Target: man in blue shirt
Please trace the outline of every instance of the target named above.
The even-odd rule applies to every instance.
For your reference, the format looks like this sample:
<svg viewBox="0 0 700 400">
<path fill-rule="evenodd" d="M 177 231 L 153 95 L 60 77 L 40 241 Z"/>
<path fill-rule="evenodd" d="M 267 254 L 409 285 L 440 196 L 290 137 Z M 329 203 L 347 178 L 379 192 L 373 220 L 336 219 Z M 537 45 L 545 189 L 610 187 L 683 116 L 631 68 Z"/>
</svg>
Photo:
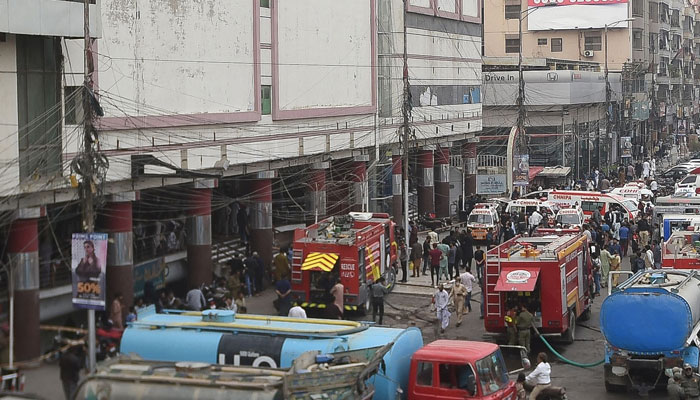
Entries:
<svg viewBox="0 0 700 400">
<path fill-rule="evenodd" d="M 617 240 L 618 239 L 613 239 L 611 244 L 609 246 L 609 251 L 611 254 L 612 255 L 621 255 L 621 247 Z"/>
<path fill-rule="evenodd" d="M 627 254 L 628 245 L 629 241 L 629 228 L 626 223 L 623 223 L 620 228 L 619 231 L 620 242 L 622 254 L 622 256 L 626 256 Z"/>
</svg>

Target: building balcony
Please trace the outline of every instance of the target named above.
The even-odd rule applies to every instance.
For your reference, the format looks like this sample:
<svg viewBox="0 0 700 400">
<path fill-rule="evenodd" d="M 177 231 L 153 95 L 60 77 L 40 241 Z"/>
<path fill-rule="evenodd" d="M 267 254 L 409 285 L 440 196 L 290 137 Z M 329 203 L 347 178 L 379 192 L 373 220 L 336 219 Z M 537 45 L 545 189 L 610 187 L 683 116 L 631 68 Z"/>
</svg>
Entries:
<svg viewBox="0 0 700 400">
<path fill-rule="evenodd" d="M 78 2 L 65 0 L 23 1 L 6 1 L 0 1 L 0 33 L 80 38 L 84 37 L 84 5 L 82 1 Z M 93 37 L 100 37 L 101 29 L 101 18 L 100 14 L 101 0 L 94 0 L 95 4 L 90 4 L 90 21 L 91 33 Z"/>
</svg>

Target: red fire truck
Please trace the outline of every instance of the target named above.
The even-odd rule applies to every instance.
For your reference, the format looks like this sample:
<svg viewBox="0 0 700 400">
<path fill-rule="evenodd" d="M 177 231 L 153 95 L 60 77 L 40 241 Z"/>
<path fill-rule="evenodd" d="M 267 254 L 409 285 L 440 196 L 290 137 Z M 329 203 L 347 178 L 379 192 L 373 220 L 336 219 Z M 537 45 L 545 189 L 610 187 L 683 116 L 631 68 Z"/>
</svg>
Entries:
<svg viewBox="0 0 700 400">
<path fill-rule="evenodd" d="M 397 246 L 395 240 L 395 225 L 388 214 L 378 213 L 359 213 L 353 212 L 347 215 L 330 217 L 302 229 L 296 229 L 294 235 L 291 280 L 293 301 L 306 309 L 325 308 L 329 302 L 328 294 L 333 279 L 339 279 L 345 288 L 344 303 L 345 311 L 358 311 L 363 314 L 371 308 L 369 286 L 384 275 L 387 284 L 392 289 L 396 278 Z"/>
<path fill-rule="evenodd" d="M 580 233 L 563 233 L 554 235 L 534 237 L 516 237 L 488 251 L 486 259 L 485 316 L 485 328 L 487 332 L 506 333 L 505 317 L 509 307 L 524 303 L 535 317 L 535 325 L 542 334 L 561 334 L 565 341 L 570 343 L 574 341 L 576 320 L 589 318 L 592 299 L 592 265 L 586 236 Z"/>
</svg>

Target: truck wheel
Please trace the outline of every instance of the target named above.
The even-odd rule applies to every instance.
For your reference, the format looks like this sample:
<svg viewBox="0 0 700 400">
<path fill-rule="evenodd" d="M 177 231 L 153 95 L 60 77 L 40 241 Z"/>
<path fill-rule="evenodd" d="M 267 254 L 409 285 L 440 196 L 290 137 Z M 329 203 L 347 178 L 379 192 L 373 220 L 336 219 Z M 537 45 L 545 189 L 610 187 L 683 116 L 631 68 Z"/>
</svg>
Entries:
<svg viewBox="0 0 700 400">
<path fill-rule="evenodd" d="M 357 310 L 360 316 L 364 316 L 368 315 L 371 311 L 371 300 L 369 295 L 367 295 L 367 296 L 364 303 L 358 305 L 358 306 Z"/>
<path fill-rule="evenodd" d="M 605 384 L 605 388 L 607 392 L 614 393 L 618 393 L 625 392 L 627 391 L 627 387 L 623 385 L 618 385 L 609 383 L 606 379 Z"/>
<path fill-rule="evenodd" d="M 562 335 L 562 336 L 564 340 L 567 344 L 573 344 L 575 340 L 575 336 L 576 320 L 575 314 L 573 310 L 569 310 L 569 327 Z"/>
<path fill-rule="evenodd" d="M 386 275 L 386 279 L 387 283 L 389 286 L 389 292 L 392 292 L 396 284 L 396 270 L 392 265 L 388 270 Z"/>
</svg>

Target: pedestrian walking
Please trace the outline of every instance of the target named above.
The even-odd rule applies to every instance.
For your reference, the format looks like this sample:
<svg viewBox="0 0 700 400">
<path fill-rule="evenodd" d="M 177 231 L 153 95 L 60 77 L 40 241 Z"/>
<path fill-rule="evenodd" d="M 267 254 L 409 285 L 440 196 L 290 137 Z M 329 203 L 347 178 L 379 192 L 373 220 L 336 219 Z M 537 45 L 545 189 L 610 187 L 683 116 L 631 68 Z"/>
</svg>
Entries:
<svg viewBox="0 0 700 400">
<path fill-rule="evenodd" d="M 82 349 L 82 343 L 75 343 L 70 347 L 61 355 L 59 363 L 60 375 L 64 393 L 66 400 L 72 400 L 77 388 L 80 377 L 80 371 L 84 365 L 84 357 Z"/>
<path fill-rule="evenodd" d="M 280 248 L 279 252 L 273 260 L 274 271 L 275 281 L 279 281 L 284 276 L 290 276 L 290 270 L 289 263 L 287 257 L 287 248 Z"/>
<path fill-rule="evenodd" d="M 436 278 L 438 282 L 439 280 L 438 272 L 440 267 L 440 261 L 443 256 L 442 252 L 438 248 L 438 244 L 433 242 L 432 248 L 429 252 L 430 266 L 431 282 L 431 286 L 436 286 Z"/>
<path fill-rule="evenodd" d="M 471 230 L 467 229 L 462 231 L 463 237 L 460 239 L 462 255 L 463 265 L 466 267 L 472 267 L 472 260 L 474 257 L 473 242 L 473 238 L 471 234 Z"/>
<path fill-rule="evenodd" d="M 406 244 L 404 240 L 400 240 L 399 255 L 399 261 L 401 268 L 402 273 L 402 277 L 401 282 L 406 284 L 407 280 L 407 269 L 408 257 Z"/>
<path fill-rule="evenodd" d="M 652 249 L 651 251 L 651 246 L 647 245 L 645 246 L 644 261 L 645 269 L 649 270 L 650 269 L 654 269 L 654 255 Z"/>
<path fill-rule="evenodd" d="M 661 267 L 662 257 L 661 246 L 660 246 L 658 241 L 653 241 L 652 244 L 652 248 L 654 263 L 654 268 L 656 269 L 660 269 Z"/>
<path fill-rule="evenodd" d="M 460 275 L 459 279 L 464 287 L 466 288 L 467 292 L 465 300 L 465 305 L 468 311 L 466 312 L 472 312 L 471 299 L 473 288 L 474 283 L 477 283 L 477 280 L 471 272 L 471 267 L 467 265 L 465 272 Z"/>
<path fill-rule="evenodd" d="M 388 292 L 388 288 L 384 285 L 385 281 L 384 277 L 380 277 L 379 280 L 372 284 L 371 287 L 372 316 L 374 322 L 376 319 L 377 313 L 379 313 L 379 319 L 378 324 L 381 325 L 383 324 L 384 307 L 384 297 Z"/>
<path fill-rule="evenodd" d="M 439 284 L 437 292 L 433 295 L 433 303 L 436 307 L 437 319 L 441 329 L 440 332 L 444 333 L 445 329 L 449 326 L 450 315 L 451 315 L 448 309 L 449 295 L 444 289 L 444 284 Z"/>
<path fill-rule="evenodd" d="M 110 309 L 110 318 L 112 321 L 114 329 L 123 330 L 124 328 L 124 319 L 123 312 L 124 308 L 123 301 L 123 295 L 119 292 L 117 292 L 111 304 Z"/>
<path fill-rule="evenodd" d="M 474 258 L 476 265 L 476 271 L 478 280 L 481 285 L 483 281 L 483 277 L 485 262 L 485 253 L 478 244 L 474 253 Z"/>
<path fill-rule="evenodd" d="M 629 241 L 629 228 L 626 223 L 622 222 L 624 223 L 620 226 L 618 234 L 619 234 L 620 243 L 622 256 L 627 256 L 628 245 Z"/>
<path fill-rule="evenodd" d="M 610 269 L 610 261 L 612 257 L 608 249 L 604 248 L 600 253 L 601 274 L 602 280 L 602 286 L 607 288 L 608 276 Z"/>
<path fill-rule="evenodd" d="M 467 288 L 461 284 L 461 279 L 456 279 L 451 291 L 450 296 L 453 300 L 457 316 L 457 320 L 456 325 L 457 327 L 461 326 L 463 315 L 465 312 L 465 301 L 467 293 Z"/>
<path fill-rule="evenodd" d="M 422 266 L 423 248 L 421 244 L 417 240 L 411 247 L 411 258 L 413 266 L 412 271 L 412 277 L 419 277 Z"/>
<path fill-rule="evenodd" d="M 334 300 L 331 306 L 331 315 L 332 319 L 343 319 L 344 309 L 344 285 L 340 281 L 340 280 L 337 276 L 333 278 L 334 284 L 329 293 L 333 296 Z"/>
<path fill-rule="evenodd" d="M 442 253 L 442 256 L 440 260 L 438 276 L 438 282 L 444 276 L 446 281 L 450 281 L 451 277 L 448 273 L 448 268 L 449 246 L 444 243 L 439 243 L 437 247 Z"/>
<path fill-rule="evenodd" d="M 518 341 L 517 318 L 517 308 L 513 303 L 509 307 L 505 317 L 506 329 L 508 345 L 512 346 L 517 345 Z"/>
<path fill-rule="evenodd" d="M 610 271 L 619 271 L 621 262 L 621 260 L 620 256 L 616 254 L 617 255 L 612 255 L 610 258 Z M 618 284 L 619 274 L 615 274 L 613 277 L 612 282 L 613 287 L 616 287 Z"/>
<path fill-rule="evenodd" d="M 423 261 L 422 274 L 426 276 L 427 270 L 428 268 L 432 266 L 431 261 L 430 252 L 432 249 L 430 236 L 426 236 L 425 240 L 423 242 Z"/>
<path fill-rule="evenodd" d="M 281 316 L 288 316 L 289 312 L 291 308 L 291 285 L 288 279 L 288 275 L 284 275 L 275 283 L 275 292 L 277 295 L 277 304 L 278 314 Z"/>
</svg>

